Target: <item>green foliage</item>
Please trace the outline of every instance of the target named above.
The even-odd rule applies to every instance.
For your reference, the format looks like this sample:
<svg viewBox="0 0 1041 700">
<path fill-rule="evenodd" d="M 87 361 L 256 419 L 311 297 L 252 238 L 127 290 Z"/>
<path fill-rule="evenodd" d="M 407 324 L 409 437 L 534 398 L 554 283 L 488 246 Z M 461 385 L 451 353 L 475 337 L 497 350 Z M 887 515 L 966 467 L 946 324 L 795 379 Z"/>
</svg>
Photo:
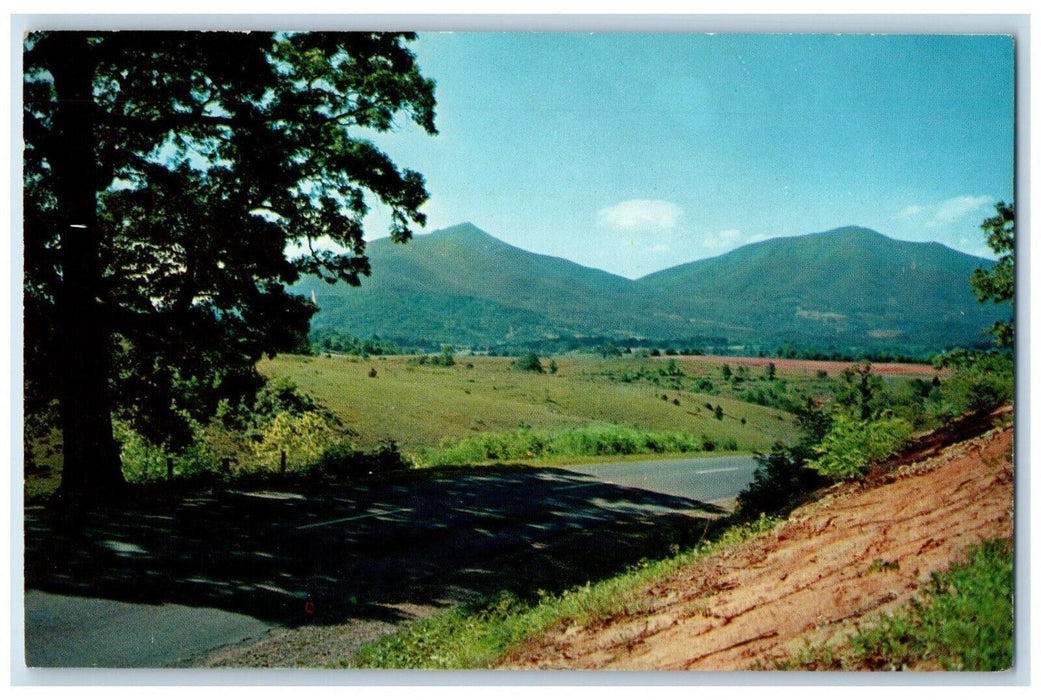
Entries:
<svg viewBox="0 0 1041 700">
<path fill-rule="evenodd" d="M 907 608 L 893 615 L 884 616 L 849 639 L 841 648 L 811 647 L 782 667 L 787 669 L 872 670 L 895 671 L 937 666 L 948 671 L 1000 671 L 1012 668 L 1014 658 L 1013 555 L 1011 543 L 1006 540 L 988 540 L 970 550 L 965 558 L 944 573 L 934 574 L 920 597 L 913 600 Z"/>
<path fill-rule="evenodd" d="M 515 361 L 512 366 L 519 371 L 542 373 L 544 370 L 539 357 L 535 353 L 531 352 L 520 358 Z"/>
<path fill-rule="evenodd" d="M 988 245 L 999 257 L 997 263 L 990 269 L 977 268 L 972 274 L 970 283 L 980 303 L 990 301 L 998 305 L 1007 302 L 1013 307 L 1015 290 L 1015 217 L 1014 206 L 1000 202 L 995 205 L 997 212 L 995 216 L 985 220 L 981 226 L 986 235 Z M 1008 321 L 996 321 L 988 331 L 994 336 L 998 346 L 1008 348 L 1014 345 L 1014 321 L 1010 317 Z"/>
<path fill-rule="evenodd" d="M 451 346 L 447 345 L 442 345 L 441 352 L 436 364 L 447 367 L 454 366 L 455 364 L 454 354 Z"/>
<path fill-rule="evenodd" d="M 431 356 L 427 355 L 421 356 L 416 360 L 417 364 L 447 367 L 451 367 L 455 365 L 454 353 L 450 345 L 442 345 L 440 354 Z"/>
<path fill-rule="evenodd" d="M 881 378 L 872 372 L 870 362 L 861 362 L 843 370 L 840 374 L 844 384 L 837 393 L 836 401 L 862 420 L 867 420 L 887 409 L 890 404 L 890 398 L 887 394 L 885 384 Z"/>
<path fill-rule="evenodd" d="M 350 480 L 362 477 L 376 477 L 411 468 L 414 464 L 402 454 L 396 442 L 392 440 L 381 443 L 377 450 L 356 450 L 350 443 L 340 442 L 327 447 L 316 461 L 309 466 L 311 474 L 339 481 Z"/>
<path fill-rule="evenodd" d="M 816 458 L 808 462 L 808 466 L 828 478 L 835 481 L 854 479 L 862 477 L 875 465 L 897 454 L 910 436 L 911 430 L 909 424 L 901 418 L 888 417 L 866 420 L 859 419 L 840 411 L 833 418 L 831 427 L 815 450 Z"/>
<path fill-rule="evenodd" d="M 134 430 L 130 424 L 122 421 L 114 421 L 115 437 L 121 445 L 120 457 L 123 475 L 129 483 L 141 483 L 166 481 L 168 477 L 168 460 L 173 460 L 173 474 L 175 478 L 189 477 L 206 473 L 217 474 L 222 455 L 217 447 L 207 439 L 204 431 L 196 424 L 192 424 L 193 439 L 187 448 L 174 452 L 168 445 L 154 444 Z"/>
<path fill-rule="evenodd" d="M 205 422 L 222 400 L 247 401 L 261 384 L 254 367 L 262 355 L 301 349 L 315 305 L 286 291 L 303 273 L 356 286 L 369 271 L 362 222 L 374 199 L 389 208 L 391 239 L 402 243 L 426 218 L 419 210 L 428 197 L 421 174 L 397 167 L 369 138 L 406 120 L 434 135 L 434 83 L 422 76 L 407 44 L 415 35 L 380 33 L 46 31 L 29 34 L 24 41 L 25 290 L 29 339 L 26 370 L 33 391 L 62 402 L 66 444 L 65 485 L 77 495 L 94 497 L 109 487 L 116 464 L 112 427 L 113 412 L 151 442 L 183 448 L 193 436 L 188 421 Z M 288 261 L 288 248 L 304 251 Z M 321 239 L 335 246 L 311 245 Z"/>
<path fill-rule="evenodd" d="M 769 454 L 757 454 L 755 458 L 758 465 L 754 473 L 753 480 L 737 497 L 737 515 L 743 518 L 753 518 L 763 513 L 770 514 L 786 512 L 796 505 L 801 497 L 827 483 L 820 473 L 806 466 L 810 451 L 804 447 L 790 447 L 778 442 Z"/>
<path fill-rule="evenodd" d="M 259 439 L 254 446 L 254 453 L 258 464 L 273 469 L 279 466 L 281 451 L 286 453 L 288 466 L 298 468 L 314 462 L 341 439 L 341 435 L 329 419 L 316 412 L 307 412 L 297 415 L 288 412 L 278 413 L 260 432 Z"/>
<path fill-rule="evenodd" d="M 966 412 L 985 413 L 1013 400 L 1014 391 L 1014 364 L 1011 356 L 998 352 L 955 351 L 938 356 L 934 361 L 936 367 L 951 367 L 956 369 L 956 373 L 944 385 L 942 394 L 947 412 L 955 416 Z"/>
<path fill-rule="evenodd" d="M 363 357 L 401 354 L 401 350 L 393 341 L 381 339 L 377 334 L 364 339 L 329 328 L 321 328 L 312 331 L 309 336 L 309 340 L 312 350 L 318 352 L 330 352 L 357 355 Z"/>
<path fill-rule="evenodd" d="M 823 407 L 818 405 L 811 397 L 807 397 L 804 406 L 795 409 L 796 423 L 802 434 L 800 444 L 811 447 L 820 444 L 832 426 L 832 417 Z"/>
<path fill-rule="evenodd" d="M 466 465 L 543 459 L 557 457 L 682 453 L 698 452 L 705 449 L 705 440 L 679 431 L 653 431 L 614 425 L 605 425 L 552 432 L 523 429 L 508 433 L 485 433 L 457 441 L 445 440 L 438 448 L 421 451 L 417 461 L 423 466 Z M 731 438 L 726 445 L 726 449 L 737 450 L 737 442 Z"/>
</svg>

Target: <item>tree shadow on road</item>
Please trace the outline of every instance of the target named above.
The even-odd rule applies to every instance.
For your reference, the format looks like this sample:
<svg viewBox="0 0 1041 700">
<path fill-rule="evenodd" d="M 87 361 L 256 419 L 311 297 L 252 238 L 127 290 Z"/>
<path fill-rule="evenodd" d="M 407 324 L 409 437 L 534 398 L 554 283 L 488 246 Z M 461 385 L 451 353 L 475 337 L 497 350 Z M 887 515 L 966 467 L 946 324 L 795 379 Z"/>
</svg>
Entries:
<svg viewBox="0 0 1041 700">
<path fill-rule="evenodd" d="M 320 487 L 209 491 L 132 506 L 69 514 L 35 507 L 26 511 L 26 589 L 150 604 L 172 603 L 213 608 L 244 614 L 278 625 L 336 624 L 351 620 L 399 621 L 401 603 L 435 606 L 509 590 L 524 596 L 540 589 L 553 592 L 625 569 L 643 557 L 664 556 L 674 547 L 693 544 L 704 532 L 708 518 L 724 511 L 704 502 L 599 482 L 568 470 L 501 467 L 449 471 L 424 478 L 408 474 L 382 482 Z"/>
</svg>

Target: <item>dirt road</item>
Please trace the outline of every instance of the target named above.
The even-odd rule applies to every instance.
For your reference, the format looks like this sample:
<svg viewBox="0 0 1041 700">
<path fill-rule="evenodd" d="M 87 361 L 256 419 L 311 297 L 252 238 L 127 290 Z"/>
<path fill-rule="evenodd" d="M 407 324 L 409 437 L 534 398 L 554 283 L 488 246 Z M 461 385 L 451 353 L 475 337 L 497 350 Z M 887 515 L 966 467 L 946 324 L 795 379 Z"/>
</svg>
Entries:
<svg viewBox="0 0 1041 700">
<path fill-rule="evenodd" d="M 795 512 L 790 520 L 770 533 L 739 548 L 709 558 L 646 590 L 648 613 L 618 618 L 594 627 L 561 629 L 520 649 L 504 662 L 507 669 L 741 670 L 768 668 L 803 648 L 806 642 L 834 641 L 849 633 L 855 624 L 906 603 L 932 572 L 945 569 L 969 547 L 987 538 L 1013 536 L 1013 430 L 1007 426 L 947 447 L 928 446 L 892 473 L 876 479 L 874 484 L 837 487 L 824 498 Z"/>
</svg>

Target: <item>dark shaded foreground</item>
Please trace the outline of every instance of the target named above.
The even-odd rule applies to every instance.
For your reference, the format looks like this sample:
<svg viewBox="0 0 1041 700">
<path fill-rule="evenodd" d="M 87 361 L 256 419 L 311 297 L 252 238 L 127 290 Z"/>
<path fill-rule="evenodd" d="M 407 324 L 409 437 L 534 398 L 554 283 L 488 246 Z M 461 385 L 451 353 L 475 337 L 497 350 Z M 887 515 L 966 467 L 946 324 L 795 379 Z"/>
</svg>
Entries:
<svg viewBox="0 0 1041 700">
<path fill-rule="evenodd" d="M 645 557 L 666 555 L 671 546 L 693 544 L 704 534 L 707 516 L 722 513 L 719 507 L 692 499 L 606 483 L 568 470 L 515 467 L 452 470 L 435 476 L 403 474 L 388 481 L 335 486 L 275 487 L 207 492 L 155 500 L 139 506 L 98 509 L 74 515 L 35 507 L 26 512 L 26 645 L 28 666 L 152 666 L 191 665 L 217 646 L 239 641 L 261 628 L 340 624 L 356 619 L 394 624 L 406 618 L 397 605 L 441 606 L 507 590 L 523 595 L 540 590 L 556 591 L 621 570 Z M 97 599 L 161 607 L 144 609 L 147 618 L 162 617 L 168 630 L 216 627 L 217 636 L 174 634 L 177 653 L 164 656 L 150 644 L 92 636 L 92 626 L 106 624 L 90 611 Z M 82 653 L 66 655 L 68 617 L 78 610 L 84 619 L 75 621 Z M 124 617 L 118 604 L 104 608 L 109 630 L 119 630 Z M 69 605 L 49 593 L 86 598 L 82 605 Z M 143 634 L 132 615 L 126 615 L 127 635 Z"/>
</svg>

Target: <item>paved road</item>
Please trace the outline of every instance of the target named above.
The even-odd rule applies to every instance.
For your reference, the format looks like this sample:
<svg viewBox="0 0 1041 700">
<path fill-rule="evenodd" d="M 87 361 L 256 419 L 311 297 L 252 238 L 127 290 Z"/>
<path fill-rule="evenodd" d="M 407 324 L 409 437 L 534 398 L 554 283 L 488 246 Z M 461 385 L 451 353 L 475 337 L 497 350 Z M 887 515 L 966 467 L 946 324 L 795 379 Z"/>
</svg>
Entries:
<svg viewBox="0 0 1041 700">
<path fill-rule="evenodd" d="M 568 471 L 585 474 L 607 483 L 644 489 L 659 493 L 693 498 L 708 502 L 720 502 L 732 500 L 751 480 L 757 465 L 753 458 L 745 456 L 651 461 L 567 467 Z"/>
<path fill-rule="evenodd" d="M 407 474 L 396 481 L 314 489 L 232 491 L 90 515 L 75 523 L 36 510 L 26 513 L 26 650 L 29 666 L 156 668 L 192 664 L 207 652 L 285 626 L 341 623 L 358 619 L 394 623 L 403 619 L 400 604 L 436 605 L 518 586 L 517 571 L 524 571 L 523 585 L 551 590 L 615 571 L 673 542 L 693 541 L 702 529 L 696 516 L 721 511 L 714 503 L 733 497 L 750 479 L 755 466 L 750 457 L 668 461 L 544 469 L 512 468 L 464 470 L 430 479 Z"/>
</svg>

